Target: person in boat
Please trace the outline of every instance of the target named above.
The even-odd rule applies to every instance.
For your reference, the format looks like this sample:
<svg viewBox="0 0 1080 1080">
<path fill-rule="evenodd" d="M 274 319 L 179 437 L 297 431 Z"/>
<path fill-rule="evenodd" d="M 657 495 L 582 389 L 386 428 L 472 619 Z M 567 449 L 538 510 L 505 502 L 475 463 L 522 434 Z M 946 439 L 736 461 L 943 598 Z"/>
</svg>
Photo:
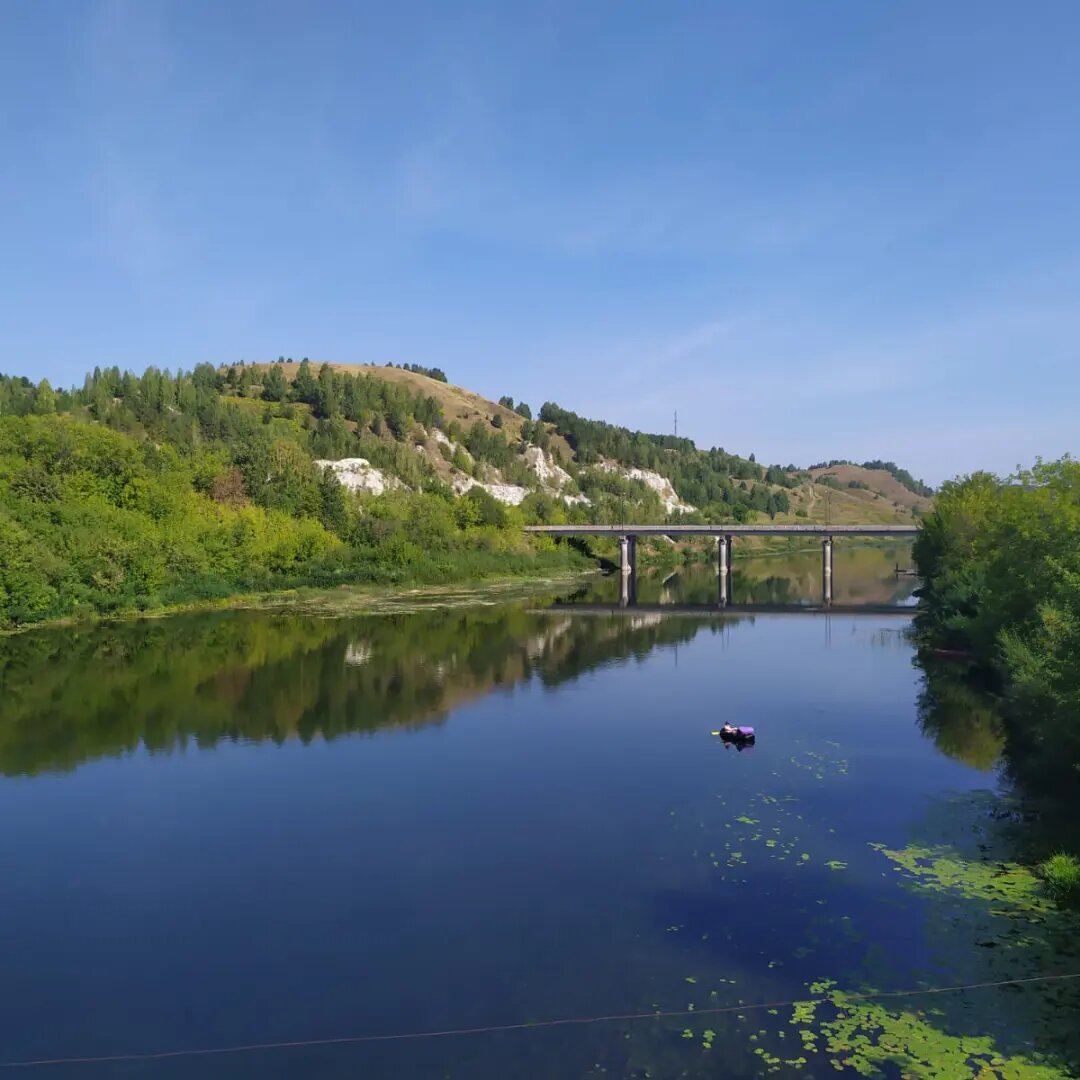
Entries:
<svg viewBox="0 0 1080 1080">
<path fill-rule="evenodd" d="M 725 722 L 720 731 L 713 733 L 719 735 L 726 742 L 734 742 L 738 744 L 749 743 L 753 742 L 755 738 L 755 733 L 753 727 L 745 727 L 733 725 L 729 722 Z"/>
</svg>

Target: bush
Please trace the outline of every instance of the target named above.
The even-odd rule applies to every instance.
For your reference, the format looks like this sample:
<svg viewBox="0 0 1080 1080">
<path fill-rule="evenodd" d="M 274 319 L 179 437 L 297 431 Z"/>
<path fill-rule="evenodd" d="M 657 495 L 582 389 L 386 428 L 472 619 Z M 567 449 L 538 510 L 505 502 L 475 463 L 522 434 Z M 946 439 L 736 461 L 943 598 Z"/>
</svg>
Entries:
<svg viewBox="0 0 1080 1080">
<path fill-rule="evenodd" d="M 1052 897 L 1060 902 L 1080 902 L 1080 860 L 1064 851 L 1055 854 L 1041 864 L 1038 869 L 1048 891 Z"/>
<path fill-rule="evenodd" d="M 922 517 L 913 555 L 923 581 L 917 627 L 923 642 L 929 646 L 966 649 L 1004 692 L 1007 722 L 1018 735 L 1012 767 L 1040 787 L 1059 781 L 1073 785 L 1080 771 L 1080 620 L 1080 463 L 1067 457 L 1058 462 L 1045 463 L 1006 481 L 982 472 L 943 486 L 932 512 Z"/>
</svg>

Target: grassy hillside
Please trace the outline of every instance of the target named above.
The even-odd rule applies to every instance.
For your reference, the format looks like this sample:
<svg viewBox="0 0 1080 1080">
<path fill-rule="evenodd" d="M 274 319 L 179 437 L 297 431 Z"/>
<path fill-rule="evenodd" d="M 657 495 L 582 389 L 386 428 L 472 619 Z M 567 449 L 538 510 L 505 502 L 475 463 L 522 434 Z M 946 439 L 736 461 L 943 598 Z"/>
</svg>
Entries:
<svg viewBox="0 0 1080 1080">
<path fill-rule="evenodd" d="M 478 421 L 489 425 L 496 416 L 500 417 L 503 432 L 509 440 L 521 438 L 526 419 L 514 410 L 464 388 L 407 369 L 383 365 L 351 364 L 327 364 L 333 371 L 351 375 L 361 375 L 381 380 L 400 387 L 412 394 L 430 396 L 438 403 L 447 423 L 456 423 L 467 429 Z M 552 451 L 568 461 L 572 457 L 572 451 L 566 441 L 553 433 L 551 443 Z M 301 363 L 288 361 L 279 365 L 289 382 L 294 381 Z M 270 364 L 254 365 L 256 369 L 265 370 Z"/>
<path fill-rule="evenodd" d="M 439 403 L 447 422 L 456 421 L 467 426 L 479 419 L 488 421 L 495 415 L 501 415 L 509 432 L 519 436 L 523 418 L 511 410 L 460 387 L 402 368 L 373 365 L 329 364 L 335 372 L 374 377 L 405 388 L 412 393 L 432 396 Z M 296 361 L 279 365 L 289 382 L 294 381 L 301 365 Z M 257 369 L 264 370 L 271 365 L 255 365 Z"/>
<path fill-rule="evenodd" d="M 820 467 L 809 470 L 814 480 L 820 483 L 827 477 L 833 477 L 839 484 L 841 490 L 866 490 L 884 497 L 900 510 L 926 509 L 930 501 L 929 496 L 920 494 L 907 487 L 886 470 L 845 463 L 829 467 Z"/>
<path fill-rule="evenodd" d="M 841 463 L 804 470 L 761 468 L 752 459 L 718 451 L 699 451 L 689 440 L 645 435 L 602 423 L 609 432 L 625 434 L 629 447 L 643 439 L 655 440 L 663 453 L 642 459 L 632 451 L 613 454 L 609 460 L 625 468 L 644 467 L 670 478 L 676 496 L 701 510 L 694 500 L 700 493 L 681 481 L 676 470 L 666 467 L 673 456 L 700 455 L 708 473 L 733 479 L 734 500 L 709 520 L 725 520 L 739 516 L 738 503 L 743 483 L 750 503 L 756 488 L 773 497 L 786 496 L 788 509 L 775 508 L 769 516 L 778 522 L 793 521 L 852 523 L 910 523 L 930 506 L 930 497 L 912 491 L 884 469 Z M 528 439 L 533 427 L 516 411 L 464 388 L 407 369 L 389 366 L 328 364 L 336 372 L 382 380 L 418 395 L 430 396 L 438 403 L 447 424 L 466 429 L 478 423 L 490 426 L 497 422 L 508 444 Z M 554 459 L 574 473 L 589 460 L 580 451 L 572 430 L 556 421 L 543 423 L 547 436 L 545 448 Z M 439 477 L 452 482 L 456 470 L 437 453 L 437 447 L 428 437 L 416 440 L 424 447 Z M 278 365 L 289 382 L 295 380 L 301 364 L 289 361 Z M 541 414 L 574 416 L 548 403 Z M 780 484 L 765 478 L 778 472 L 783 474 Z M 587 426 L 598 423 L 574 418 Z M 586 513 L 582 520 L 600 518 Z M 755 512 L 770 513 L 765 505 Z M 271 365 L 255 365 L 263 371 Z"/>
</svg>

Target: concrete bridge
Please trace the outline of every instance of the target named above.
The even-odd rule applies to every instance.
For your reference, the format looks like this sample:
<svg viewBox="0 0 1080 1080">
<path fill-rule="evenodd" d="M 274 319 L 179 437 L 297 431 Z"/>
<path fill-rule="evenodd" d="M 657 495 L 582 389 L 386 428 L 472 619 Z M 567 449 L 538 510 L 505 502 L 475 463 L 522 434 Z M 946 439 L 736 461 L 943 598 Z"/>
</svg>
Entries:
<svg viewBox="0 0 1080 1080">
<path fill-rule="evenodd" d="M 660 615 L 667 617 L 703 618 L 708 617 L 722 618 L 764 614 L 805 615 L 897 616 L 910 618 L 917 609 L 910 605 L 876 603 L 828 604 L 814 602 L 802 603 L 741 603 L 733 605 L 644 603 L 631 606 L 624 604 L 593 604 L 568 601 L 555 603 L 548 607 L 529 609 L 530 614 L 566 614 L 594 616 L 625 616 Z M 725 613 L 718 612 L 717 607 L 725 607 Z"/>
<path fill-rule="evenodd" d="M 822 586 L 823 602 L 828 606 L 832 601 L 833 546 L 834 538 L 844 536 L 913 538 L 918 532 L 918 526 L 881 524 L 854 525 L 804 524 L 753 524 L 679 525 L 538 525 L 525 527 L 527 533 L 555 536 L 602 536 L 618 539 L 620 550 L 620 566 L 622 577 L 622 602 L 624 606 L 636 603 L 636 547 L 638 538 L 651 536 L 672 538 L 706 536 L 714 537 L 717 542 L 717 562 L 720 581 L 719 596 L 721 607 L 730 601 L 729 587 L 734 539 L 739 536 L 813 536 L 822 538 Z"/>
</svg>

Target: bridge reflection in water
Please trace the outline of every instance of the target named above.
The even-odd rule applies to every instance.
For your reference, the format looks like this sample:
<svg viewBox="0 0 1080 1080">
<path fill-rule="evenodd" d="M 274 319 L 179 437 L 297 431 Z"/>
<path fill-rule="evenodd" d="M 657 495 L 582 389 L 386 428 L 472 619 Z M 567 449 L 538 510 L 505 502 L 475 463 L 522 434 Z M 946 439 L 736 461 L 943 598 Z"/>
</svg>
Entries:
<svg viewBox="0 0 1080 1080">
<path fill-rule="evenodd" d="M 549 607 L 529 609 L 535 613 L 567 612 L 584 615 L 601 615 L 624 614 L 637 616 L 651 614 L 700 618 L 725 612 L 735 616 L 764 614 L 851 615 L 880 616 L 884 615 L 913 616 L 915 609 L 913 605 L 870 603 L 847 604 L 823 603 L 792 603 L 782 604 L 754 603 L 718 605 L 699 604 L 665 604 L 657 603 L 639 604 L 635 602 L 612 604 L 584 603 L 569 601 L 557 601 Z"/>
<path fill-rule="evenodd" d="M 585 589 L 554 604 L 560 609 L 594 613 L 628 610 L 644 613 L 698 615 L 716 614 L 727 611 L 740 614 L 819 613 L 880 615 L 894 613 L 911 615 L 915 607 L 913 583 L 903 584 L 890 566 L 888 576 L 898 587 L 884 588 L 884 579 L 873 578 L 869 590 L 863 576 L 856 572 L 856 578 L 845 586 L 846 574 L 841 578 L 839 593 L 835 593 L 831 561 L 822 570 L 817 591 L 806 581 L 802 591 L 767 587 L 788 583 L 790 578 L 768 579 L 762 582 L 736 582 L 733 573 L 718 573 L 708 585 L 698 573 L 692 573 L 688 589 L 681 572 L 675 570 L 662 580 L 657 596 L 657 578 L 647 574 L 641 581 L 646 596 L 639 598 L 639 576 L 634 562 L 628 572 L 616 571 L 606 578 L 606 587 Z M 617 594 L 610 589 L 617 585 Z"/>
<path fill-rule="evenodd" d="M 731 603 L 732 553 L 736 537 L 821 537 L 821 597 L 823 605 L 831 605 L 833 600 L 834 539 L 838 537 L 911 539 L 919 532 L 916 525 L 882 524 L 740 524 L 696 525 L 535 525 L 526 527 L 525 532 L 556 537 L 583 536 L 607 537 L 618 541 L 621 581 L 620 606 L 631 607 L 637 604 L 637 542 L 639 537 L 660 537 L 670 540 L 707 536 L 716 542 L 715 562 L 718 579 L 718 607 L 728 607 Z"/>
</svg>

